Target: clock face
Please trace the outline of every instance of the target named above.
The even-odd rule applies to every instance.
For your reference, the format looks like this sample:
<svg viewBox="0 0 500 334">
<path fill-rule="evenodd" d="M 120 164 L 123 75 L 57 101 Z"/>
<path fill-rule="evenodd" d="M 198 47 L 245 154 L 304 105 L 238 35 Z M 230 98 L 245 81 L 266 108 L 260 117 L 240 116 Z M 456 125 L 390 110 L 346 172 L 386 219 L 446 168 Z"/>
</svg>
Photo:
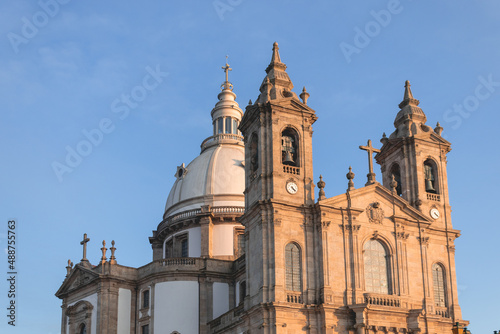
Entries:
<svg viewBox="0 0 500 334">
<path fill-rule="evenodd" d="M 297 193 L 298 189 L 298 187 L 296 183 L 294 182 L 288 182 L 286 186 L 286 190 L 291 194 L 293 194 Z"/>
<path fill-rule="evenodd" d="M 430 216 L 434 219 L 438 219 L 440 215 L 440 212 L 435 208 L 434 208 L 430 210 Z"/>
</svg>

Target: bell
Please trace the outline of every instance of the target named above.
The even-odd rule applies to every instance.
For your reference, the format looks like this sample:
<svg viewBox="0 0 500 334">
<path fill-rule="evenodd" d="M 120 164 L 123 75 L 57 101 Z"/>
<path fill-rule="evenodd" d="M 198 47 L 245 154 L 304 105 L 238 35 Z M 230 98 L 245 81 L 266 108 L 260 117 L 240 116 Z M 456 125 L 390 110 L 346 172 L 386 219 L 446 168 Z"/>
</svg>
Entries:
<svg viewBox="0 0 500 334">
<path fill-rule="evenodd" d="M 426 191 L 429 192 L 435 192 L 435 188 L 434 190 L 432 182 L 430 179 L 426 179 L 425 181 Z"/>
<path fill-rule="evenodd" d="M 291 151 L 287 151 L 285 155 L 284 161 L 282 162 L 287 163 L 294 163 L 293 157 L 292 156 L 290 152 Z"/>
</svg>

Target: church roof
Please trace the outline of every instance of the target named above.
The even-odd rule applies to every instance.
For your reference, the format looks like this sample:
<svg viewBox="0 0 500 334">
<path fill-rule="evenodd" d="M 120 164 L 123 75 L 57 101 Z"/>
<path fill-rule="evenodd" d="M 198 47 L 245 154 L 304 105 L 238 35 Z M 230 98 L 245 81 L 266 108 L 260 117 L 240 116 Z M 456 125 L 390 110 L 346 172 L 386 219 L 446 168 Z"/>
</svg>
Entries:
<svg viewBox="0 0 500 334">
<path fill-rule="evenodd" d="M 244 168 L 243 164 L 244 158 L 244 147 L 239 145 L 231 145 L 227 143 L 219 145 L 213 146 L 205 150 L 186 167 L 180 166 L 176 175 L 177 179 L 174 184 L 167 199 L 164 218 L 183 211 L 194 209 L 199 209 L 202 205 L 221 206 L 244 206 Z"/>
</svg>

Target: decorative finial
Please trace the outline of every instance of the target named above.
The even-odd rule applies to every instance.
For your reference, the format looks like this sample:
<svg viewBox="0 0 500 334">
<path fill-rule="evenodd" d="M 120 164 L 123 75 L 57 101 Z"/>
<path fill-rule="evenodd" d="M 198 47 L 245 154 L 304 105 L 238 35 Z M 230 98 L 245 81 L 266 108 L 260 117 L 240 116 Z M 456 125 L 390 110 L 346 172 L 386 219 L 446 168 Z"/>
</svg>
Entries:
<svg viewBox="0 0 500 334">
<path fill-rule="evenodd" d="M 326 185 L 324 181 L 323 180 L 322 175 L 320 175 L 320 180 L 317 184 L 317 185 L 319 189 L 319 193 L 318 200 L 322 200 L 326 198 L 325 192 L 324 189 L 325 185 Z"/>
<path fill-rule="evenodd" d="M 419 104 L 419 100 L 415 99 L 414 98 L 411 91 L 411 86 L 409 80 L 406 80 L 405 85 L 405 91 L 403 101 L 399 104 L 399 108 L 401 108 L 401 109 L 406 106 L 411 104 L 412 105 L 418 106 Z"/>
<path fill-rule="evenodd" d="M 436 134 L 441 135 L 442 131 L 443 131 L 443 127 L 441 127 L 439 122 L 437 122 L 437 124 L 434 130 Z"/>
<path fill-rule="evenodd" d="M 382 144 L 383 145 L 385 145 L 389 140 L 387 137 L 385 132 L 384 132 L 382 137 L 380 141 Z"/>
<path fill-rule="evenodd" d="M 68 260 L 68 266 L 66 266 L 67 272 L 66 277 L 68 277 L 72 269 L 73 265 L 73 264 L 69 258 Z"/>
<path fill-rule="evenodd" d="M 253 104 L 251 99 L 250 98 L 248 105 L 252 105 Z"/>
<path fill-rule="evenodd" d="M 367 186 L 376 183 L 375 177 L 375 173 L 373 171 L 373 160 L 372 156 L 374 152 L 379 154 L 380 150 L 379 149 L 375 149 L 372 145 L 370 138 L 367 143 L 367 146 L 359 146 L 359 148 L 368 152 L 369 172 L 367 175 L 368 180 L 366 184 L 365 185 Z"/>
<path fill-rule="evenodd" d="M 83 257 L 81 261 L 88 261 L 87 257 L 86 259 L 87 242 L 91 241 L 90 240 L 90 238 L 87 238 L 87 234 L 85 233 L 83 237 L 83 239 L 80 243 L 82 246 L 83 244 Z"/>
<path fill-rule="evenodd" d="M 233 85 L 229 82 L 228 77 L 228 72 L 233 70 L 232 69 L 227 62 L 228 56 L 226 56 L 226 63 L 224 67 L 222 67 L 225 73 L 225 81 L 221 86 L 221 90 L 228 89 L 232 90 L 233 89 Z"/>
<path fill-rule="evenodd" d="M 310 95 L 306 90 L 305 86 L 304 86 L 301 94 L 299 95 L 303 102 L 303 103 L 307 105 L 307 101 Z"/>
<path fill-rule="evenodd" d="M 110 260 L 110 264 L 116 264 L 117 262 L 116 263 L 116 258 L 114 254 L 116 249 L 114 246 L 115 245 L 115 241 L 113 239 L 111 243 L 112 245 L 111 249 L 110 247 L 111 255 Z"/>
<path fill-rule="evenodd" d="M 398 185 L 398 183 L 395 179 L 395 175 L 393 173 L 392 175 L 392 179 L 390 184 L 392 192 L 396 192 L 396 189 Z"/>
<path fill-rule="evenodd" d="M 103 265 L 106 261 L 106 254 L 107 248 L 105 247 L 106 243 L 104 239 L 102 243 L 103 247 L 101 249 L 102 253 L 101 262 Z"/>
<path fill-rule="evenodd" d="M 280 56 L 279 53 L 279 49 L 278 44 L 279 43 L 275 42 L 273 44 L 273 53 L 271 63 L 277 62 L 281 62 Z"/>
<path fill-rule="evenodd" d="M 355 175 L 352 171 L 352 169 L 350 165 L 349 167 L 349 171 L 346 175 L 347 179 L 349 180 L 348 183 L 348 187 L 347 191 L 350 191 L 355 189 L 353 180 L 355 176 Z"/>
<path fill-rule="evenodd" d="M 411 86 L 409 80 L 406 80 L 405 83 L 405 89 L 404 100 L 411 99 L 413 99 L 413 96 L 411 90 Z"/>
</svg>

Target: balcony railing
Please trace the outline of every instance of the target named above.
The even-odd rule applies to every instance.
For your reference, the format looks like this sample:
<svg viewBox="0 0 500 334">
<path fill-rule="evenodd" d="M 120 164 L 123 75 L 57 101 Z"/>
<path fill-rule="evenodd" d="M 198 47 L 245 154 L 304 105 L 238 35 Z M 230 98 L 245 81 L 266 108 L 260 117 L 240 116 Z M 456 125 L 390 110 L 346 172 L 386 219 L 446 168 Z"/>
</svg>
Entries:
<svg viewBox="0 0 500 334">
<path fill-rule="evenodd" d="M 202 152 L 207 148 L 214 145 L 224 142 L 231 141 L 235 141 L 243 143 L 243 136 L 236 134 L 221 134 L 223 133 L 209 137 L 202 142 L 201 146 L 201 150 Z"/>
<path fill-rule="evenodd" d="M 427 193 L 427 199 L 430 200 L 439 202 L 440 200 L 440 196 L 439 194 Z"/>
<path fill-rule="evenodd" d="M 192 209 L 190 210 L 184 211 L 170 216 L 166 218 L 158 228 L 159 231 L 164 229 L 164 228 L 184 219 L 188 218 L 192 218 L 196 216 L 201 213 L 202 213 L 202 209 Z M 245 207 L 231 206 L 219 206 L 215 207 L 211 207 L 208 212 L 215 214 L 243 214 L 245 210 Z"/>
<path fill-rule="evenodd" d="M 435 314 L 445 318 L 449 318 L 449 316 L 448 309 L 445 307 L 436 307 Z"/>
<path fill-rule="evenodd" d="M 365 300 L 365 304 L 366 303 L 370 305 L 386 306 L 395 307 L 401 307 L 401 302 L 399 296 L 385 295 L 369 293 L 365 293 L 364 296 Z"/>
<path fill-rule="evenodd" d="M 299 167 L 295 167 L 286 165 L 283 165 L 283 172 L 295 175 L 300 175 L 300 169 Z"/>
<path fill-rule="evenodd" d="M 292 303 L 302 304 L 303 302 L 302 297 L 302 293 L 300 292 L 287 292 L 287 302 Z"/>
<path fill-rule="evenodd" d="M 162 259 L 161 261 L 163 266 L 167 266 L 182 265 L 182 266 L 187 265 L 195 265 L 197 259 L 195 258 L 168 258 L 166 259 Z"/>
</svg>

